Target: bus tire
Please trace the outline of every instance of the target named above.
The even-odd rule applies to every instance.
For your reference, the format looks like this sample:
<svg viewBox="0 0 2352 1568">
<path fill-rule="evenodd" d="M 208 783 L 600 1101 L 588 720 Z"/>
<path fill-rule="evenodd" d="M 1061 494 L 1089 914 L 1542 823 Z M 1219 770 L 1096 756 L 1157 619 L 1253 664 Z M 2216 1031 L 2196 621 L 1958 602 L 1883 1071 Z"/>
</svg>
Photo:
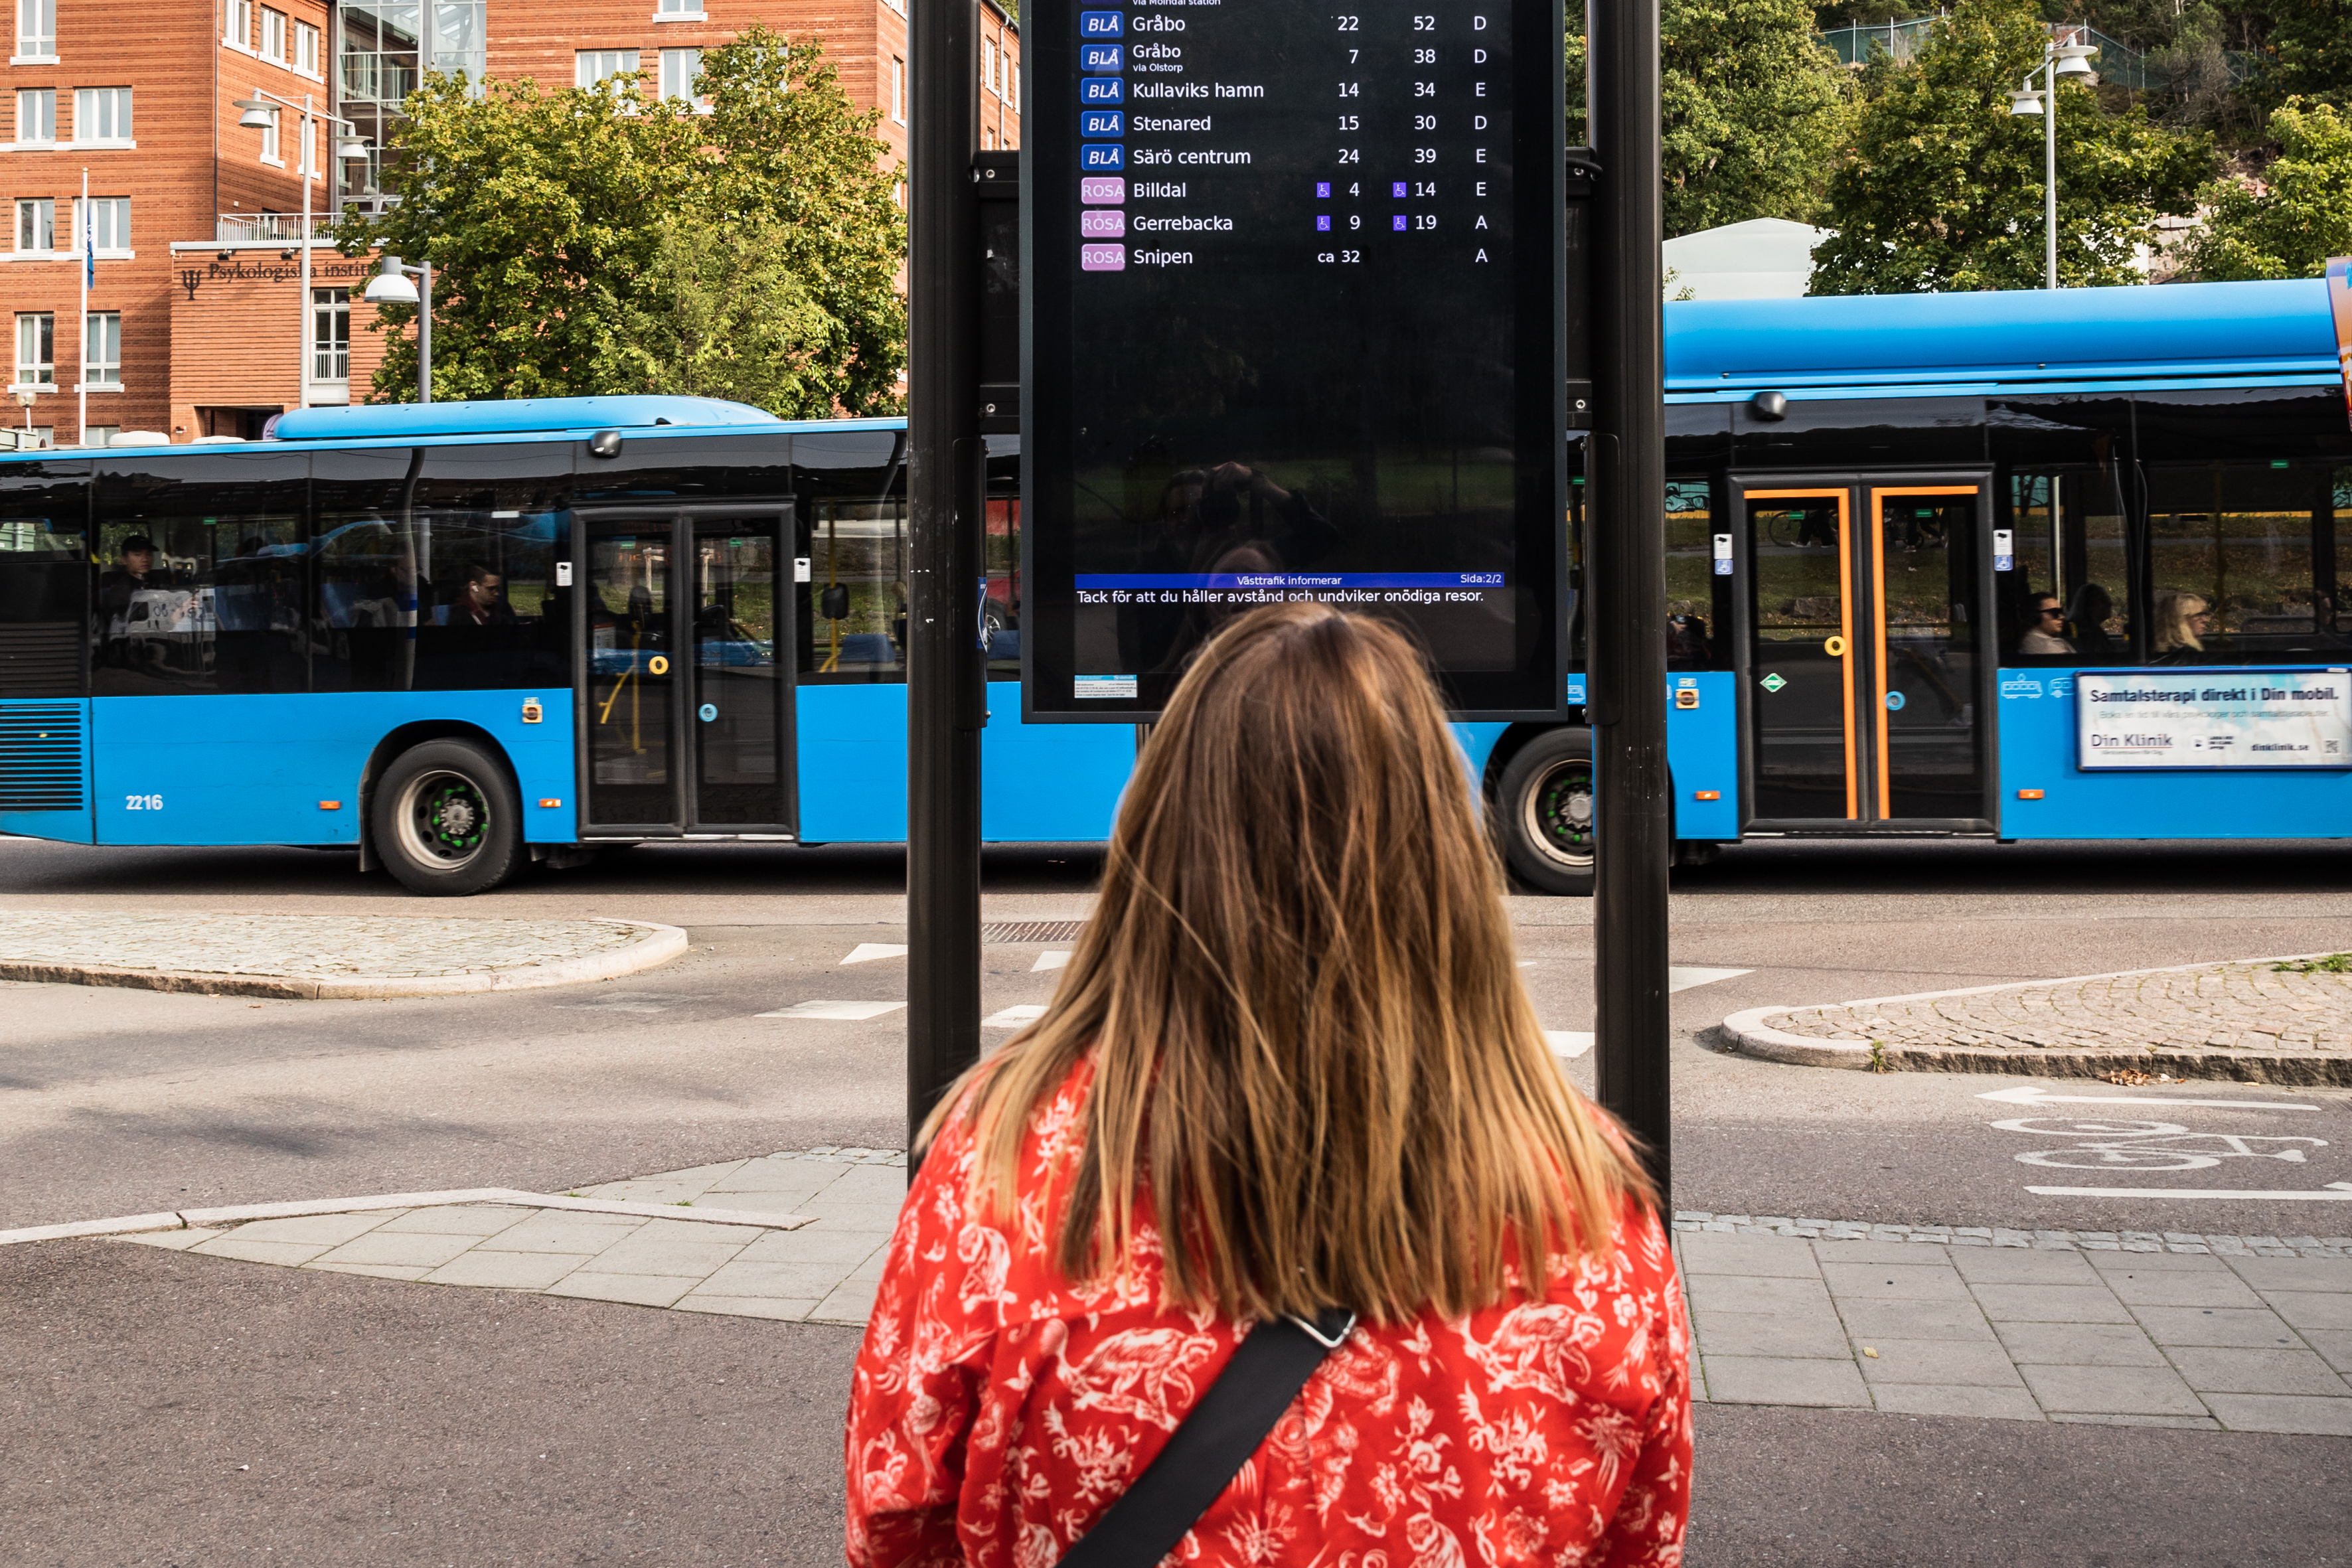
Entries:
<svg viewBox="0 0 2352 1568">
<path fill-rule="evenodd" d="M 398 755 L 373 789 L 370 816 L 373 849 L 386 867 L 411 892 L 430 896 L 465 896 L 486 890 L 504 881 L 524 858 L 520 796 L 505 765 L 487 750 L 467 741 L 447 738 L 425 741 Z"/>
<path fill-rule="evenodd" d="M 1536 891 L 1559 896 L 1590 897 L 1595 882 L 1592 744 L 1591 731 L 1580 727 L 1545 731 L 1522 747 L 1505 767 L 1496 788 L 1495 806 L 1499 842 L 1507 868 L 1520 881 Z"/>
</svg>

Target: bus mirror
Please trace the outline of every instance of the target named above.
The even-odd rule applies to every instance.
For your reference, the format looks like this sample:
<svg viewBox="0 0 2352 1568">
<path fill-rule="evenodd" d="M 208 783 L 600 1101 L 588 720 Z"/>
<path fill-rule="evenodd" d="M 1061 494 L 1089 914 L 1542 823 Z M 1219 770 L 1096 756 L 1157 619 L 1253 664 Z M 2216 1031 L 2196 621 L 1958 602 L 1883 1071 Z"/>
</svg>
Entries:
<svg viewBox="0 0 2352 1568">
<path fill-rule="evenodd" d="M 590 454 L 600 458 L 612 458 L 617 457 L 622 449 L 623 440 L 621 432 L 613 428 L 595 432 L 589 438 L 587 444 Z"/>
</svg>

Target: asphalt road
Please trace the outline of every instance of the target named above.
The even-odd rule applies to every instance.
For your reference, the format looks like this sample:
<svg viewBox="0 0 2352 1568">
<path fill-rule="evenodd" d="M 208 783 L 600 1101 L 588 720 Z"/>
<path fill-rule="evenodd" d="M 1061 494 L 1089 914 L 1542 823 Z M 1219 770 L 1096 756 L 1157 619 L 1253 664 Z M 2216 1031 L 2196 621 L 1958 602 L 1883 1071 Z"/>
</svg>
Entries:
<svg viewBox="0 0 2352 1568">
<path fill-rule="evenodd" d="M 758 1018 L 789 1002 L 900 995 L 904 962 L 841 963 L 857 943 L 903 942 L 902 858 L 890 850 L 643 848 L 459 905 L 415 901 L 340 857 L 303 851 L 102 850 L 0 840 L 0 902 L 8 907 L 635 917 L 686 926 L 695 949 L 664 968 L 594 986 L 378 1003 L 266 1002 L 47 985 L 0 986 L 0 1226 L 218 1203 L 488 1184 L 547 1190 L 815 1142 L 901 1142 L 902 1026 Z M 436 1563 L 839 1561 L 838 1419 L 854 1333 L 219 1263 L 105 1242 L 0 1248 L 0 1563 L 201 1565 L 235 1559 Z M 2323 1235 L 2352 1232 L 2352 1205 L 2036 1197 L 2029 1184 L 2114 1184 L 2114 1175 L 2019 1162 L 2096 1136 L 1996 1121 L 2119 1117 L 2245 1136 L 2309 1138 L 2302 1163 L 2252 1153 L 2209 1171 L 2133 1173 L 2135 1184 L 2311 1189 L 2352 1178 L 2352 1093 L 2211 1085 L 2134 1091 L 2041 1079 L 1827 1072 L 1717 1055 L 1696 1037 L 1734 1010 L 2352 945 L 2352 852 L 2330 844 L 2232 848 L 1756 845 L 1676 878 L 1675 963 L 1750 972 L 1677 994 L 1675 1197 L 1678 1207 L 1881 1220 Z M 2336 1562 L 2352 1446 L 2341 1440 L 1723 1407 L 1703 1410 L 1692 1563 L 2247 1563 Z M 1523 897 L 1513 903 L 1530 990 L 1549 1027 L 1591 1028 L 1591 906 Z M 1082 847 L 991 851 L 988 919 L 1081 920 L 1099 860 Z M 1036 943 L 988 949 L 985 1006 L 1046 1001 L 1055 980 Z M 1978 1097 L 2022 1084 L 2137 1102 L 2028 1108 Z"/>
</svg>

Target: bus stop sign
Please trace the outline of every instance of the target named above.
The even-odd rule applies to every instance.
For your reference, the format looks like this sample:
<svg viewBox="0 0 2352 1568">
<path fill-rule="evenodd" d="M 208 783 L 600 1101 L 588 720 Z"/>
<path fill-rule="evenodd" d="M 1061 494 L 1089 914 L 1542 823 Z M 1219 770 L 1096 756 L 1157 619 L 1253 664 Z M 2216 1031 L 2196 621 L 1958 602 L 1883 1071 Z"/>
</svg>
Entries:
<svg viewBox="0 0 2352 1568">
<path fill-rule="evenodd" d="M 1566 595 L 1562 13 L 1550 0 L 1417 0 L 1389 12 L 1343 0 L 1169 0 L 1109 8 L 1045 0 L 1029 8 L 1023 219 L 1024 714 L 1032 721 L 1148 721 L 1161 709 L 1194 650 L 1224 622 L 1261 604 L 1305 598 L 1395 618 L 1425 648 L 1456 712 L 1476 718 L 1552 718 L 1562 706 Z"/>
</svg>

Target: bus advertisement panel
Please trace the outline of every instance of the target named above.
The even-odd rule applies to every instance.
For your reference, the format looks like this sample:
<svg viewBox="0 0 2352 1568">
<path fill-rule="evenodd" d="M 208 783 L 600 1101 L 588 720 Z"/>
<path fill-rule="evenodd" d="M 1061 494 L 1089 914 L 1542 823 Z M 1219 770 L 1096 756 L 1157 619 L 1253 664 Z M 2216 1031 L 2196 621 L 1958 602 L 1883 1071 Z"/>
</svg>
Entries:
<svg viewBox="0 0 2352 1568">
<path fill-rule="evenodd" d="M 2077 678 L 2078 767 L 2083 769 L 2155 768 L 2161 769 L 2352 768 L 2352 670 L 2339 667 L 2323 669 L 2263 668 L 2083 671 Z"/>
</svg>

